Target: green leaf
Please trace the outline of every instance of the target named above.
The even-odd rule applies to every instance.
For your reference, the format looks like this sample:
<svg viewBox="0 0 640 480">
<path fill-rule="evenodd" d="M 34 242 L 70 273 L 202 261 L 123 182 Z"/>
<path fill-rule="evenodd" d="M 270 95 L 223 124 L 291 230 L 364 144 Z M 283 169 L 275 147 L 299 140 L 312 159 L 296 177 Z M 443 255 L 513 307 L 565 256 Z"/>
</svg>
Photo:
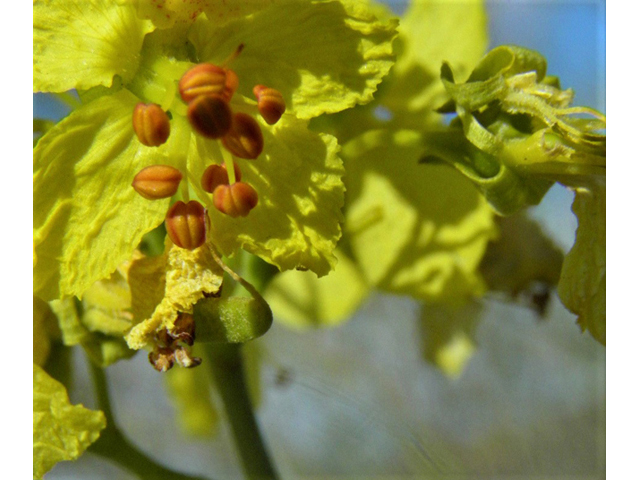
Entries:
<svg viewBox="0 0 640 480">
<path fill-rule="evenodd" d="M 479 302 L 475 301 L 463 305 L 423 305 L 421 312 L 420 322 L 423 344 L 423 354 L 426 360 L 439 368 L 443 373 L 452 378 L 458 378 L 462 373 L 476 349 L 475 332 L 483 309 Z"/>
<path fill-rule="evenodd" d="M 92 411 L 80 405 L 71 406 L 65 387 L 51 377 L 41 368 L 34 364 L 33 373 L 33 478 L 40 478 L 56 464 L 61 461 L 77 459 L 86 449 L 90 445 L 98 439 L 101 430 L 106 427 L 106 420 L 104 414 L 99 411 Z"/>
<path fill-rule="evenodd" d="M 110 96 L 102 97 L 73 112 L 43 136 L 34 150 L 34 238 L 36 262 L 34 269 L 34 290 L 37 295 L 46 300 L 75 295 L 80 296 L 97 280 L 108 277 L 121 263 L 128 259 L 143 235 L 161 223 L 166 212 L 169 200 L 148 201 L 137 194 L 131 185 L 134 176 L 143 168 L 152 164 L 175 162 L 172 152 L 172 136 L 166 144 L 156 148 L 144 147 L 136 138 L 131 125 L 131 114 L 138 99 L 124 90 Z"/>
<path fill-rule="evenodd" d="M 326 327 L 338 325 L 349 318 L 360 305 L 368 293 L 369 289 L 362 275 L 355 264 L 347 257 L 338 250 L 335 251 L 338 261 L 335 270 L 319 280 L 310 272 L 288 271 L 277 275 L 269 284 L 264 294 L 266 300 L 273 311 L 277 321 L 297 329 L 303 329 L 313 327 Z"/>
<path fill-rule="evenodd" d="M 214 18 L 198 17 L 188 37 L 195 46 L 199 61 L 220 63 L 242 43 L 245 49 L 232 66 L 241 79 L 239 92 L 253 99 L 252 89 L 254 85 L 261 84 L 277 89 L 283 94 L 288 111 L 303 119 L 338 111 L 370 101 L 377 86 L 393 64 L 391 41 L 396 34 L 397 21 L 380 22 L 363 3 L 331 1 L 324 2 L 289 1 L 279 2 L 248 17 L 234 20 L 219 28 Z"/>
<path fill-rule="evenodd" d="M 575 244 L 565 258 L 558 287 L 558 293 L 565 306 L 572 312 L 578 315 L 578 322 L 583 331 L 588 330 L 594 338 L 604 345 L 606 341 L 606 188 L 604 182 L 594 181 L 587 187 L 582 186 L 575 189 L 575 197 L 572 209 L 578 220 Z"/>
<path fill-rule="evenodd" d="M 137 69 L 144 36 L 155 28 L 152 23 L 138 18 L 134 7 L 126 2 L 115 2 L 111 0 L 85 0 L 81 3 L 65 0 L 35 0 L 33 7 L 33 69 L 34 91 L 62 92 L 73 89 L 88 89 L 98 85 L 111 86 L 114 76 L 119 75 L 126 82 L 133 77 Z"/>
<path fill-rule="evenodd" d="M 334 137 L 308 131 L 307 122 L 285 114 L 276 125 L 269 127 L 263 121 L 264 151 L 256 161 L 239 160 L 242 173 L 242 181 L 251 185 L 258 193 L 258 204 L 247 217 L 232 218 L 220 212 L 213 206 L 211 197 L 200 189 L 199 180 L 192 182 L 199 195 L 200 201 L 208 207 L 211 222 L 210 239 L 226 256 L 240 247 L 283 270 L 298 268 L 312 270 L 319 276 L 327 274 L 336 263 L 332 253 L 341 234 L 339 223 L 342 219 L 341 208 L 343 204 L 344 186 L 341 179 L 344 172 L 342 161 L 336 156 L 339 148 Z M 221 156 L 219 144 L 196 138 L 189 155 L 189 170 L 196 179 L 200 178 L 208 162 Z"/>
<path fill-rule="evenodd" d="M 495 235 L 492 210 L 473 185 L 448 166 L 418 164 L 424 148 L 420 133 L 409 131 L 373 131 L 356 138 L 344 147 L 344 155 L 347 161 L 348 196 L 345 225 L 347 237 L 355 258 L 369 284 L 391 292 L 410 295 L 416 298 L 434 301 L 455 301 L 484 291 L 484 285 L 476 270 L 484 253 L 487 242 Z"/>
</svg>

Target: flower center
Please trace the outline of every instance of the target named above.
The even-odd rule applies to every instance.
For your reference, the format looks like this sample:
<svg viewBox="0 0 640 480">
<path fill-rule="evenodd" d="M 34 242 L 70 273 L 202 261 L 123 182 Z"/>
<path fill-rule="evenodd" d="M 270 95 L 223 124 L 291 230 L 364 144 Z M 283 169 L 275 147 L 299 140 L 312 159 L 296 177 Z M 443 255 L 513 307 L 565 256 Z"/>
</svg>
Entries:
<svg viewBox="0 0 640 480">
<path fill-rule="evenodd" d="M 223 154 L 222 164 L 209 165 L 200 181 L 203 189 L 212 195 L 212 203 L 217 210 L 231 217 L 246 216 L 258 205 L 258 194 L 252 186 L 241 180 L 241 168 L 235 159 L 257 160 L 263 151 L 264 141 L 261 126 L 255 117 L 261 116 L 268 125 L 277 124 L 286 109 L 283 97 L 278 90 L 257 84 L 253 89 L 256 100 L 254 115 L 234 110 L 232 102 L 241 80 L 228 65 L 240 55 L 244 47 L 242 43 L 221 65 L 207 63 L 193 64 L 159 55 L 145 63 L 130 86 L 132 91 L 150 102 L 138 104 L 133 113 L 133 128 L 140 142 L 149 148 L 158 147 L 167 141 L 171 133 L 170 123 L 176 114 L 187 118 L 188 124 L 195 134 L 209 141 L 220 141 Z M 193 214 L 195 201 L 191 201 L 192 209 L 185 208 L 183 202 L 176 203 L 170 208 L 165 222 L 172 234 L 170 238 L 178 246 L 192 250 L 204 244 L 204 237 L 193 232 L 205 232 L 208 222 L 208 215 L 204 207 L 200 206 L 205 215 Z M 178 190 L 178 184 L 184 178 L 188 179 L 194 175 L 181 175 L 164 165 L 150 166 L 135 177 L 133 185 L 137 192 L 149 200 L 172 197 Z M 182 189 L 183 197 L 188 194 L 188 189 Z"/>
</svg>

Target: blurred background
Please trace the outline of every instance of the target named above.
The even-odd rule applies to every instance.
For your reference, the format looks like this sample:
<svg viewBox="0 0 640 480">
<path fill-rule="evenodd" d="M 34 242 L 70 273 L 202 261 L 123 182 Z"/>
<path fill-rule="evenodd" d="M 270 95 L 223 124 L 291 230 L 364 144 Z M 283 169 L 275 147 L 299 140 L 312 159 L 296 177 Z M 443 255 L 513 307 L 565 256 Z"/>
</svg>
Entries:
<svg viewBox="0 0 640 480">
<path fill-rule="evenodd" d="M 553 292 L 546 319 L 540 321 L 531 310 L 494 299 L 485 300 L 485 312 L 476 333 L 477 350 L 458 379 L 450 379 L 422 358 L 418 304 L 410 299 L 373 293 L 353 318 L 336 328 L 298 333 L 275 323 L 267 335 L 251 344 L 252 354 L 260 359 L 261 397 L 257 413 L 265 438 L 283 478 L 500 478 L 593 479 L 605 476 L 605 349 L 575 325 L 575 316 L 566 311 Z M 548 60 L 548 73 L 561 78 L 563 87 L 576 90 L 575 104 L 589 106 L 605 112 L 605 1 L 492 1 L 487 4 L 491 45 L 517 44 L 540 51 Z M 176 424 L 176 409 L 167 395 L 162 375 L 152 370 L 144 353 L 107 368 L 114 412 L 120 428 L 141 450 L 161 463 L 181 471 L 221 479 L 243 478 L 225 418 L 218 419 L 214 435 L 203 439 L 186 436 Z M 576 222 L 570 210 L 573 195 L 558 185 L 530 213 L 566 253 L 573 243 Z M 75 463 L 61 462 L 47 476 L 47 480 L 136 478 L 89 453 Z M 74 349 L 74 387 L 70 394 L 72 402 L 95 407 L 85 355 L 79 347 Z M 56 119 L 66 114 L 65 107 L 45 95 L 34 96 L 34 117 Z M 402 2 L 389 3 L 398 14 L 406 8 Z M 214 398 L 219 412 L 224 412 L 218 398 Z"/>
</svg>

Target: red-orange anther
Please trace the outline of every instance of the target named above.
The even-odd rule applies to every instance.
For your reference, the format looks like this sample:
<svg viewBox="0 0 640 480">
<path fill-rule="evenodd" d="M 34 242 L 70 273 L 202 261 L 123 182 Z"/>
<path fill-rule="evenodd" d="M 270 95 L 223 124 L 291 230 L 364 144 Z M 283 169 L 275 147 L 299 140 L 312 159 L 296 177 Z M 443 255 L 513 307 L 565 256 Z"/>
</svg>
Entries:
<svg viewBox="0 0 640 480">
<path fill-rule="evenodd" d="M 258 195 L 254 188 L 247 184 L 242 182 L 237 182 L 231 185 L 221 185 L 216 188 L 213 193 L 213 202 L 216 208 L 223 213 L 235 218 L 239 216 L 247 216 L 252 209 L 258 204 Z"/>
<path fill-rule="evenodd" d="M 224 69 L 216 65 L 208 63 L 201 63 L 188 70 L 181 78 L 178 85 L 181 97 L 185 103 L 189 103 L 197 97 L 203 95 L 222 94 L 225 88 L 225 84 L 227 75 Z"/>
<path fill-rule="evenodd" d="M 249 115 L 238 111 L 233 117 L 231 128 L 228 132 L 222 139 L 222 143 L 231 153 L 240 158 L 247 159 L 254 159 L 258 157 L 262 151 L 264 143 L 262 133 L 259 125 L 255 119 Z"/>
<path fill-rule="evenodd" d="M 133 179 L 132 186 L 142 197 L 152 200 L 167 198 L 175 194 L 182 179 L 182 175 L 180 171 L 173 167 L 165 165 L 152 165 L 141 170 Z"/>
<path fill-rule="evenodd" d="M 169 210 L 166 215 L 165 224 L 167 232 L 173 243 L 179 247 L 192 250 L 199 247 L 204 244 L 206 235 L 206 226 L 208 219 L 207 214 L 203 206 L 198 201 L 191 201 L 186 204 L 181 201 L 177 201 Z"/>
<path fill-rule="evenodd" d="M 189 103 L 187 114 L 188 119 L 193 128 L 200 134 L 208 138 L 215 139 L 221 138 L 230 130 L 232 122 L 232 113 L 227 101 L 220 95 L 203 95 L 197 97 Z"/>
<path fill-rule="evenodd" d="M 168 139 L 170 132 L 170 123 L 168 115 L 159 105 L 151 103 L 150 104 L 138 103 L 134 109 L 132 118 L 133 128 L 139 140 L 143 145 L 152 147 L 164 144 Z"/>
<path fill-rule="evenodd" d="M 265 121 L 270 125 L 276 124 L 286 110 L 286 106 L 282 94 L 277 90 L 260 85 L 256 85 L 253 90 L 253 92 L 257 99 L 259 112 Z"/>
<path fill-rule="evenodd" d="M 215 164 L 207 167 L 202 176 L 201 181 L 201 185 L 204 190 L 209 193 L 213 192 L 217 186 L 229 184 L 229 176 L 226 168 L 226 164 L 220 165 Z M 234 162 L 235 181 L 241 181 L 241 172 L 239 166 Z"/>
</svg>

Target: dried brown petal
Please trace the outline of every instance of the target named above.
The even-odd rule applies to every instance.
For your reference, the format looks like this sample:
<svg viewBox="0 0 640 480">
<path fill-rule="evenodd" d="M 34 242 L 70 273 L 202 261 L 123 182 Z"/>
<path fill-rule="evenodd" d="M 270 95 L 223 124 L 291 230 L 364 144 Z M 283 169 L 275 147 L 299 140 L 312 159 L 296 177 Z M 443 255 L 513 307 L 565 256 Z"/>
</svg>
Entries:
<svg viewBox="0 0 640 480">
<path fill-rule="evenodd" d="M 165 165 L 154 165 L 142 169 L 134 178 L 132 185 L 137 192 L 145 198 L 152 200 L 166 198 L 173 196 L 176 192 L 182 179 L 182 175 L 180 171 L 173 167 Z"/>
<path fill-rule="evenodd" d="M 155 369 L 160 372 L 164 372 L 172 368 L 174 361 L 174 351 L 169 348 L 159 348 L 149 353 L 149 360 Z"/>
<path fill-rule="evenodd" d="M 234 115 L 231 128 L 227 134 L 222 139 L 223 146 L 237 157 L 245 159 L 254 159 L 258 157 L 262 151 L 264 143 L 262 133 L 259 125 L 255 119 L 247 114 L 240 112 Z"/>
<path fill-rule="evenodd" d="M 237 182 L 231 185 L 221 185 L 216 188 L 213 193 L 213 203 L 218 210 L 232 217 L 245 216 L 258 204 L 258 195 L 254 188 L 243 182 Z"/>
<path fill-rule="evenodd" d="M 221 138 L 230 130 L 232 122 L 232 113 L 227 101 L 220 95 L 201 95 L 192 100 L 188 107 L 187 116 L 192 127 L 201 135 L 208 138 L 215 139 Z"/>
<path fill-rule="evenodd" d="M 170 122 L 167 114 L 159 105 L 151 103 L 150 104 L 138 103 L 134 109 L 132 118 L 133 128 L 140 142 L 146 146 L 158 146 L 164 144 L 168 139 L 170 132 Z"/>
<path fill-rule="evenodd" d="M 185 249 L 192 250 L 199 247 L 204 244 L 206 235 L 206 228 L 208 219 L 206 211 L 202 205 L 196 201 L 191 201 L 186 204 L 181 201 L 177 201 L 169 210 L 166 216 L 165 223 L 168 235 L 174 244 Z"/>
<path fill-rule="evenodd" d="M 187 313 L 181 312 L 175 322 L 173 329 L 169 332 L 169 336 L 177 341 L 181 341 L 189 345 L 193 345 L 195 338 L 195 322 L 192 315 Z"/>
<path fill-rule="evenodd" d="M 196 367 L 200 365 L 202 361 L 202 359 L 198 357 L 192 357 L 186 350 L 182 348 L 177 348 L 174 353 L 176 363 L 177 363 L 183 367 L 187 368 L 191 368 Z"/>
</svg>

